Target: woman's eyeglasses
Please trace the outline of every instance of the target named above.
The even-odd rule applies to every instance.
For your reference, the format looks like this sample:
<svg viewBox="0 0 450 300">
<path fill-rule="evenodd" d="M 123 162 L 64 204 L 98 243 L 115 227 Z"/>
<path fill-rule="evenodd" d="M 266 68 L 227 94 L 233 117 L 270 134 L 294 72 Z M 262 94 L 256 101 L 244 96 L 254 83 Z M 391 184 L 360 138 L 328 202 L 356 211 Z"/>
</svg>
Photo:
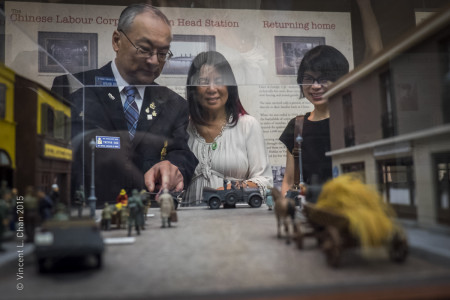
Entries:
<svg viewBox="0 0 450 300">
<path fill-rule="evenodd" d="M 323 77 L 316 78 L 309 75 L 304 75 L 300 84 L 301 85 L 312 85 L 316 82 L 320 85 L 326 87 L 332 83 L 332 82 L 330 79 Z"/>
</svg>

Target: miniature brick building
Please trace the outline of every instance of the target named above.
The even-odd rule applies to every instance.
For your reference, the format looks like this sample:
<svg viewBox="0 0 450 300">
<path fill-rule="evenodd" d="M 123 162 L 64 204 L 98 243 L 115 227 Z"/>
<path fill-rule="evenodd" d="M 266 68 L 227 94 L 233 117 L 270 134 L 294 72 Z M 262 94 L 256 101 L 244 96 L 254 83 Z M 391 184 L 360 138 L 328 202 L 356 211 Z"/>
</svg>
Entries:
<svg viewBox="0 0 450 300">
<path fill-rule="evenodd" d="M 441 224 L 450 225 L 449 185 L 450 157 L 450 7 L 446 8 L 417 27 L 405 37 L 359 66 L 333 86 L 328 93 L 330 108 L 331 151 L 326 154 L 332 157 L 334 175 L 349 172 L 358 172 L 366 183 L 375 185 L 382 193 L 385 200 L 392 204 L 400 217 L 416 220 L 421 226 L 435 227 Z"/>
</svg>

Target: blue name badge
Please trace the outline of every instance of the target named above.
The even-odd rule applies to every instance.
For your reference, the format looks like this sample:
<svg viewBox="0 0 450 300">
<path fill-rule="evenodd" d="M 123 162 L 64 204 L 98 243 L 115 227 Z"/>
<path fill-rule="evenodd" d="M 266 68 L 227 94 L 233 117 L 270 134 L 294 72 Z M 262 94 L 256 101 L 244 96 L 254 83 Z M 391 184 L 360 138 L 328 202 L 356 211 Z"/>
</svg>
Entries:
<svg viewBox="0 0 450 300">
<path fill-rule="evenodd" d="M 96 76 L 95 79 L 95 85 L 98 86 L 117 86 L 117 85 L 116 81 L 114 77 L 104 77 Z"/>
<path fill-rule="evenodd" d="M 96 136 L 96 148 L 101 148 L 116 149 L 120 149 L 120 137 L 100 136 Z"/>
</svg>

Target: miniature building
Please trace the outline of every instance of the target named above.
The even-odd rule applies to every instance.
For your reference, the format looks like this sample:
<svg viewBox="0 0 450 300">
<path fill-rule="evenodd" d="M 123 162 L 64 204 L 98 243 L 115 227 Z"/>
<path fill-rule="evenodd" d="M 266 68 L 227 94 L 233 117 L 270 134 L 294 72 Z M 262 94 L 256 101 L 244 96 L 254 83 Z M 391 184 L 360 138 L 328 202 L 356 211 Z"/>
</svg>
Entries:
<svg viewBox="0 0 450 300">
<path fill-rule="evenodd" d="M 12 186 L 13 180 L 13 172 L 15 168 L 16 160 L 16 145 L 15 141 L 16 135 L 16 124 L 14 121 L 14 83 L 15 81 L 14 72 L 9 69 L 4 67 L 0 67 L 0 177 L 1 181 L 6 180 L 10 186 Z"/>
<path fill-rule="evenodd" d="M 42 86 L 34 82 L 16 74 L 4 66 L 0 66 L 0 114 L 0 127 L 1 131 L 0 146 L 0 180 L 7 180 L 9 186 L 16 186 L 21 194 L 27 186 L 33 186 L 37 188 L 41 188 L 48 193 L 52 184 L 56 182 L 59 186 L 61 201 L 68 203 L 70 192 L 70 177 L 72 158 L 72 151 L 70 147 L 70 107 L 68 102 L 56 96 Z"/>
<path fill-rule="evenodd" d="M 422 226 L 433 227 L 443 224 L 450 225 L 449 185 L 450 159 L 450 6 L 420 25 L 406 37 L 360 66 L 336 83 L 328 93 L 330 106 L 331 151 L 326 154 L 332 157 L 334 175 L 349 172 L 359 172 L 367 183 L 377 186 L 386 201 L 392 204 L 400 217 L 414 219 Z"/>
</svg>

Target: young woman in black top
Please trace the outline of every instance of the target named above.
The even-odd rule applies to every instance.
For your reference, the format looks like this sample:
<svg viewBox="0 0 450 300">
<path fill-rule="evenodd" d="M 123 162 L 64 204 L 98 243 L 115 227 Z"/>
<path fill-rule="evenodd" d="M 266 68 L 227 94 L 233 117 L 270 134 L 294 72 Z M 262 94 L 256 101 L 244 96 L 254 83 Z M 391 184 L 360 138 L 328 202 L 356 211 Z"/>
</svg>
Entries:
<svg viewBox="0 0 450 300">
<path fill-rule="evenodd" d="M 320 45 L 308 51 L 305 55 L 299 67 L 297 81 L 300 87 L 301 92 L 314 106 L 313 111 L 306 114 L 304 117 L 301 148 L 303 172 L 303 182 L 310 185 L 312 177 L 316 176 L 318 183 L 322 183 L 332 177 L 331 164 L 331 158 L 325 156 L 325 153 L 330 150 L 329 109 L 328 104 L 328 99 L 321 97 L 327 92 L 330 85 L 344 75 L 349 72 L 349 63 L 343 54 L 333 47 L 326 45 Z M 294 157 L 292 153 L 294 147 L 295 117 L 288 124 L 280 137 L 281 142 L 283 142 L 287 148 L 286 159 L 286 168 L 284 178 L 282 184 L 282 194 L 284 195 L 294 184 Z"/>
</svg>

